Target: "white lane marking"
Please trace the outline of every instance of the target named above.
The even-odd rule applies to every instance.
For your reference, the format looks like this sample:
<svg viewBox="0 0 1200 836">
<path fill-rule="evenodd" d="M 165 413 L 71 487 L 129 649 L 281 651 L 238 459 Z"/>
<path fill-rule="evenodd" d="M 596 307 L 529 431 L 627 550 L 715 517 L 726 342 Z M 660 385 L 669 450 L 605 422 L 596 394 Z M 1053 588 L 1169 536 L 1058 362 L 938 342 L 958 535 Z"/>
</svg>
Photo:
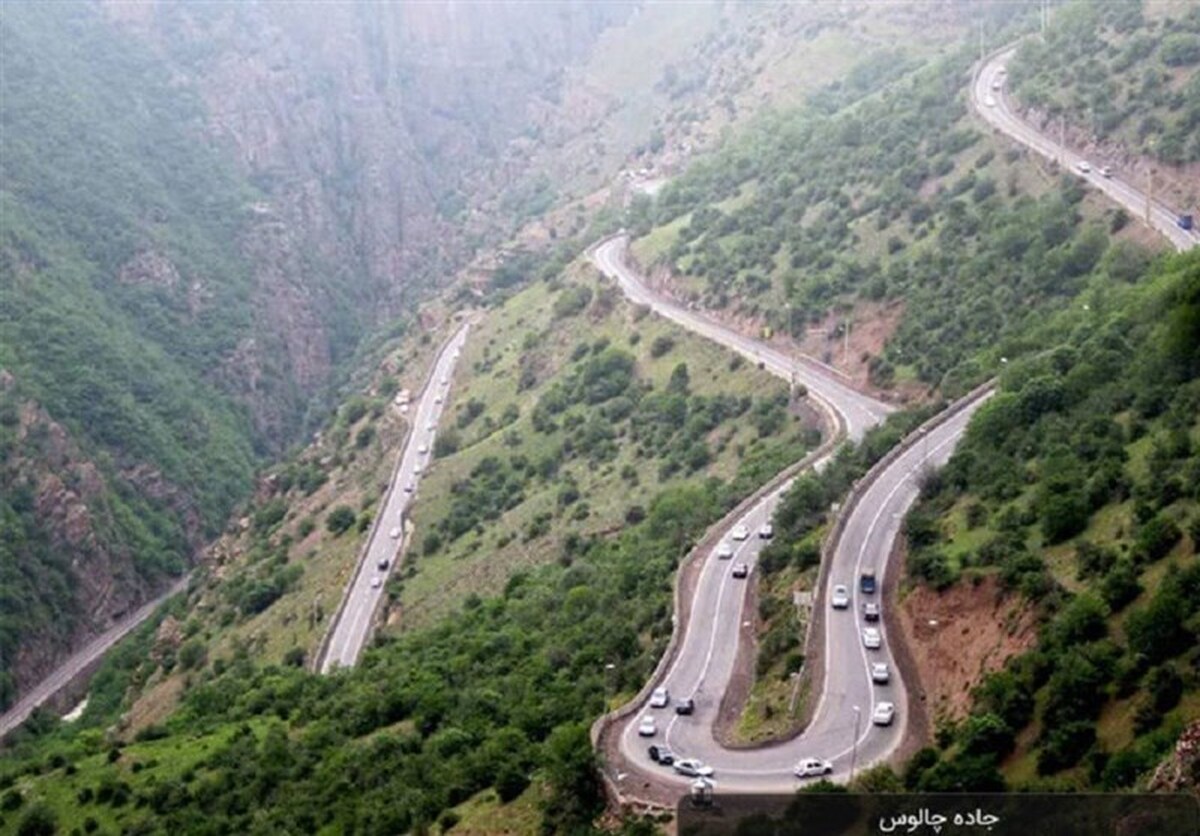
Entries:
<svg viewBox="0 0 1200 836">
<path fill-rule="evenodd" d="M 402 489 L 411 472 L 414 461 L 419 457 L 412 442 L 430 421 L 439 422 L 444 406 L 432 402 L 430 398 L 438 390 L 441 378 L 446 377 L 470 331 L 471 323 L 467 322 L 444 349 L 435 362 L 429 386 L 413 415 L 413 428 L 402 452 L 400 462 L 380 513 L 384 516 L 376 526 L 366 547 L 365 562 L 352 583 L 346 609 L 352 609 L 347 630 L 344 626 L 347 612 L 343 611 L 342 619 L 334 629 L 323 670 L 327 672 L 333 669 L 335 663 L 348 667 L 353 665 L 363 643 L 370 616 L 385 590 L 382 583 L 378 589 L 371 588 L 370 582 L 380 558 L 390 556 L 388 569 L 382 570 L 382 579 L 386 582 L 395 566 L 395 557 L 399 552 L 400 542 L 392 544 L 389 551 L 390 538 L 384 538 L 390 522 L 385 518 L 403 514 L 411 500 Z M 415 495 L 416 475 L 412 474 Z"/>
</svg>

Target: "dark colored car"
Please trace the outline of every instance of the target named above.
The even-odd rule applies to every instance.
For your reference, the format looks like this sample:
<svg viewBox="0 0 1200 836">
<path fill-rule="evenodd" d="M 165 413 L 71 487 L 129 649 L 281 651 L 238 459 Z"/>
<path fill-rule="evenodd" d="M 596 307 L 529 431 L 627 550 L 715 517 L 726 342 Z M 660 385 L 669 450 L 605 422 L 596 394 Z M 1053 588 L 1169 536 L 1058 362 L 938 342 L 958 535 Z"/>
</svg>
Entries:
<svg viewBox="0 0 1200 836">
<path fill-rule="evenodd" d="M 377 562 L 377 567 L 381 572 L 387 569 L 389 565 L 389 561 L 386 559 L 382 559 Z"/>
<path fill-rule="evenodd" d="M 863 593 L 868 594 L 874 594 L 877 588 L 876 577 L 874 570 L 867 570 L 862 572 L 860 579 L 860 588 Z"/>
<path fill-rule="evenodd" d="M 657 763 L 668 766 L 672 765 L 676 759 L 674 755 L 666 746 L 651 745 L 648 750 L 648 754 L 651 760 Z"/>
<path fill-rule="evenodd" d="M 680 715 L 690 715 L 694 713 L 695 707 L 694 699 L 690 698 L 679 700 L 675 707 L 676 713 Z"/>
</svg>

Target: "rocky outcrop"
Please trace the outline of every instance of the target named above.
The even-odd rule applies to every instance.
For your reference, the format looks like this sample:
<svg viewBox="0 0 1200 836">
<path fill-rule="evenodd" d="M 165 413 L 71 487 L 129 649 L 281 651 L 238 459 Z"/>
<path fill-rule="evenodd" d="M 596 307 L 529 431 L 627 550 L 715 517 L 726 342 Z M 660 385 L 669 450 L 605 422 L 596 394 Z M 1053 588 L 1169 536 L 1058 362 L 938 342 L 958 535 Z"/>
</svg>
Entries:
<svg viewBox="0 0 1200 836">
<path fill-rule="evenodd" d="M 1183 792 L 1200 795 L 1200 722 L 1194 722 L 1182 732 L 1173 751 L 1156 769 L 1150 779 L 1147 789 L 1152 792 L 1178 793 Z"/>
<path fill-rule="evenodd" d="M 293 3 L 206 5 L 110 2 L 105 5 L 111 19 L 153 44 L 182 86 L 195 90 L 208 107 L 207 131 L 213 142 L 230 151 L 241 167 L 268 196 L 274 219 L 313 264 L 297 259 L 292 279 L 313 287 L 334 280 L 369 322 L 394 315 L 411 285 L 437 280 L 467 255 L 468 243 L 456 221 L 452 227 L 446 218 L 488 201 L 528 171 L 528 129 L 557 108 L 564 68 L 587 54 L 599 32 L 631 11 L 616 4 L 579 3 L 554 8 L 520 3 L 301 4 Z M 319 370 L 310 345 L 288 345 L 303 352 L 296 368 Z"/>
<path fill-rule="evenodd" d="M 202 521 L 185 494 L 148 465 L 137 465 L 106 475 L 101 465 L 86 456 L 61 423 L 54 421 L 38 403 L 27 399 L 19 402 L 14 445 L 0 467 L 0 483 L 29 493 L 31 518 L 36 522 L 37 536 L 53 554 L 61 556 L 62 575 L 44 575 L 49 587 L 24 591 L 58 610 L 59 617 L 26 625 L 8 671 L 17 695 L 53 671 L 71 651 L 105 630 L 168 584 L 171 579 L 163 574 L 138 570 L 136 554 L 119 538 L 113 537 L 112 494 L 117 487 L 134 492 L 171 511 L 180 522 L 194 551 L 203 543 Z M 0 383 L 0 397 L 17 398 L 15 380 L 6 371 Z M 69 596 L 68 603 L 56 599 L 63 593 Z M 23 558 L 18 544 L 16 558 Z"/>
</svg>

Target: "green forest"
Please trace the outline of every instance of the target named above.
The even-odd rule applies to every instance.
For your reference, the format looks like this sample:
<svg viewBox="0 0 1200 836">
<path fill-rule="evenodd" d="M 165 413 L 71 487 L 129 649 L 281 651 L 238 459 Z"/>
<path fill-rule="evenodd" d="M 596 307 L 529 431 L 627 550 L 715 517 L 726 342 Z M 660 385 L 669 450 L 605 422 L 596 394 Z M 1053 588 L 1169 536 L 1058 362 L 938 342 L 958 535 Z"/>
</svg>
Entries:
<svg viewBox="0 0 1200 836">
<path fill-rule="evenodd" d="M 940 386 L 953 395 L 982 378 L 973 356 L 1003 337 L 1022 332 L 1072 299 L 1096 266 L 1127 280 L 1137 275 L 1147 258 L 1136 245 L 1108 241 L 1130 221 L 1123 211 L 1085 209 L 1086 193 L 1075 178 L 1045 181 L 1023 174 L 1031 162 L 1022 150 L 998 148 L 967 119 L 964 89 L 971 56 L 967 53 L 889 84 L 883 91 L 829 117 L 812 107 L 770 117 L 665 187 L 657 201 L 640 205 L 633 231 L 663 241 L 659 257 L 677 273 L 697 282 L 705 305 L 758 315 L 779 330 L 802 334 L 812 320 L 859 300 L 901 302 L 905 309 L 899 328 L 871 364 L 872 380 L 881 387 L 906 378 Z"/>
<path fill-rule="evenodd" d="M 639 254 L 674 271 L 699 302 L 800 335 L 828 313 L 866 302 L 903 306 L 903 316 L 869 367 L 878 388 L 916 381 L 930 396 L 839 451 L 822 473 L 800 476 L 778 506 L 775 540 L 761 552 L 762 611 L 785 597 L 774 585 L 819 565 L 831 509 L 872 464 L 948 400 L 995 375 L 999 391 L 978 414 L 946 469 L 923 478 L 921 500 L 905 522 L 906 584 L 943 589 L 993 576 L 1038 614 L 1037 646 L 977 685 L 968 718 L 936 725 L 930 745 L 902 764 L 868 771 L 858 786 L 879 791 L 1138 789 L 1200 707 L 1200 254 L 1163 255 L 1138 242 L 1133 221 L 1067 176 L 977 129 L 965 105 L 973 48 L 929 67 L 873 59 L 796 110 L 767 115 L 666 185 L 656 199 L 635 199 L 624 220 Z M 344 477 L 336 458 L 376 455 L 378 420 L 399 384 L 354 397 L 324 429 L 344 445 L 328 461 L 296 453 L 276 470 L 276 495 L 246 506 L 246 553 L 205 580 L 220 592 L 191 614 L 179 599 L 110 655 L 95 678 L 84 717 L 70 726 L 44 710 L 13 737 L 0 765 L 0 833 L 421 834 L 451 830 L 472 809 L 528 811 L 531 832 L 656 832 L 648 819 L 599 820 L 605 800 L 590 724 L 643 686 L 669 640 L 674 572 L 706 529 L 817 438 L 798 428 L 782 385 L 717 392 L 694 347 L 575 263 L 576 248 L 543 262 L 523 254 L 495 272 L 485 296 L 486 319 L 469 343 L 416 512 L 421 536 L 387 590 L 394 603 L 515 542 L 553 545 L 494 589 L 463 595 L 418 628 L 383 630 L 356 669 L 315 676 L 298 645 L 268 664 L 220 629 L 251 622 L 311 576 L 289 550 L 319 526 L 343 547 L 369 527 L 380 485 L 297 516 L 290 507 Z M 198 104 L 157 76 L 147 56 L 88 36 L 91 11 L 33 11 L 0 16 L 12 68 L 0 89 L 4 233 L 0 249 L 0 367 L 13 374 L 0 414 L 0 671 L 26 630 L 71 625 L 69 563 L 39 523 L 26 461 L 47 438 L 16 440 L 25 401 L 41 404 L 101 468 L 108 492 L 95 511 L 105 541 L 128 552 L 146 578 L 179 571 L 191 546 L 170 507 L 139 492 L 123 474 L 144 463 L 187 490 L 210 536 L 249 493 L 254 469 L 279 449 L 212 372 L 252 328 L 252 269 L 232 243 L 253 191 L 194 140 Z M 120 268 L 145 249 L 166 253 L 185 279 L 203 278 L 214 296 L 197 316 L 179 288 L 119 284 Z M 1132 43 L 1143 28 L 1156 43 L 1128 66 L 1185 66 L 1190 44 L 1115 6 L 1098 19 Z M 131 695 L 154 675 L 175 675 L 177 707 L 124 734 Z M 792 673 L 804 662 L 798 634 L 781 618 L 759 641 L 758 673 Z M 179 651 L 155 656 L 155 628 L 168 613 L 183 624 Z M 1022 86 L 1033 91 L 1060 54 L 1028 50 Z M 1166 96 L 1158 151 L 1191 111 Z M 95 108 L 120 114 L 85 148 L 68 138 L 93 127 Z M 299 395 L 271 368 L 296 426 L 305 423 Z M 1071 9 L 1054 31 L 1068 54 L 1076 39 Z M 135 78 L 144 108 L 108 99 Z M 54 35 L 70 31 L 90 44 L 89 63 Z M 351 350 L 342 310 L 330 310 L 341 351 Z M 746 383 L 742 359 L 720 356 L 720 367 Z M 616 523 L 598 532 L 587 527 L 616 508 Z M 32 84 L 62 94 L 33 102 Z M 0 705 L 13 693 L 0 672 Z"/>
<path fill-rule="evenodd" d="M 1113 3 L 1071 3 L 1054 15 L 1044 38 L 1025 39 L 1011 65 L 1009 83 L 1018 101 L 1054 117 L 1061 115 L 1099 139 L 1121 141 L 1132 150 L 1176 165 L 1200 160 L 1200 66 L 1200 9 L 1193 4 L 1144 4 L 1131 0 Z"/>
<path fill-rule="evenodd" d="M 0 252 L 0 365 L 15 381 L 0 393 L 0 549 L 0 670 L 5 670 L 22 636 L 46 632 L 68 636 L 78 616 L 69 588 L 71 555 L 50 548 L 51 534 L 32 508 L 46 440 L 34 435 L 17 444 L 22 405 L 33 401 L 63 426 L 100 473 L 106 488 L 90 507 L 99 547 L 130 561 L 138 574 L 151 581 L 182 571 L 192 551 L 179 510 L 136 486 L 129 473 L 146 465 L 186 491 L 209 536 L 220 529 L 235 501 L 246 493 L 257 458 L 271 445 L 251 428 L 247 413 L 214 382 L 221 360 L 251 327 L 247 303 L 251 271 L 233 246 L 250 195 L 215 152 L 196 140 L 199 104 L 173 87 L 144 52 L 115 40 L 90 7 L 12 4 L 0 16 L 6 68 L 0 83 L 0 121 L 4 136 L 0 165 L 0 210 L 4 218 Z M 166 253 L 181 275 L 174 287 L 121 283 L 117 274 L 140 252 Z M 201 278 L 210 296 L 202 311 L 189 313 L 186 285 Z M 0 706 L 10 696 L 0 680 Z"/>
<path fill-rule="evenodd" d="M 1200 254 L 1161 259 L 1138 286 L 1107 287 L 1087 304 L 1051 318 L 1039 329 L 1045 348 L 1014 360 L 1000 378 L 1000 392 L 981 409 L 946 469 L 924 483 L 922 501 L 906 520 L 909 577 L 940 588 L 996 573 L 1007 588 L 1035 604 L 1041 620 L 1037 648 L 984 679 L 974 692 L 974 710 L 966 721 L 937 729 L 938 749 L 920 753 L 905 776 L 910 788 L 925 790 L 1061 789 L 1133 787 L 1167 753 L 1185 724 L 1200 713 L 1200 352 Z"/>
</svg>

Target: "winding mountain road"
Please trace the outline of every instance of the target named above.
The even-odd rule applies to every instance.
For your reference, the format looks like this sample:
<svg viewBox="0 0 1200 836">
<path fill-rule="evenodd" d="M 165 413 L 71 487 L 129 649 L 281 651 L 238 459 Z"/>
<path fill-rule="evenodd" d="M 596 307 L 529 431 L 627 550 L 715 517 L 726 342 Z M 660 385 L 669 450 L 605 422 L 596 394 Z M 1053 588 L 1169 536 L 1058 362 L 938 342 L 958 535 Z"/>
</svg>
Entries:
<svg viewBox="0 0 1200 836">
<path fill-rule="evenodd" d="M 732 559 L 721 559 L 718 545 L 703 553 L 687 622 L 676 626 L 678 645 L 673 655 L 652 681 L 600 734 L 616 736 L 619 762 L 610 776 L 621 792 L 636 797 L 648 785 L 683 793 L 693 780 L 650 760 L 649 744 L 667 745 L 677 757 L 697 758 L 714 769 L 713 781 L 725 792 L 791 792 L 801 784 L 792 769 L 802 757 L 831 761 L 834 781 L 848 779 L 855 768 L 886 760 L 904 738 L 911 700 L 900 670 L 892 663 L 885 619 L 873 623 L 882 635 L 881 648 L 864 647 L 862 604 L 881 595 L 866 595 L 857 582 L 863 570 L 873 568 L 881 586 L 905 514 L 918 497 L 920 474 L 945 464 L 976 410 L 992 395 L 988 388 L 955 405 L 909 437 L 857 487 L 815 601 L 824 614 L 821 691 L 809 725 L 790 741 L 753 749 L 726 749 L 715 739 L 714 728 L 721 701 L 735 670 L 739 631 L 746 625 L 747 580 L 732 577 L 732 565 L 746 562 L 753 572 L 765 541 L 755 535 L 771 518 L 790 481 L 768 494 L 741 515 L 725 521 L 722 542 L 735 548 Z M 817 401 L 851 439 L 858 439 L 891 409 L 844 384 L 833 370 L 809 360 L 798 360 L 657 295 L 626 261 L 627 238 L 619 236 L 598 243 L 588 255 L 601 272 L 616 281 L 630 300 L 762 364 L 768 371 L 804 383 Z M 972 85 L 972 102 L 983 119 L 1003 133 L 1063 165 L 1136 216 L 1146 216 L 1146 195 L 1117 175 L 1109 177 L 1081 168 L 1082 157 L 1050 140 L 1013 114 L 1004 95 L 1006 67 L 1016 47 L 995 54 L 980 67 Z M 1158 202 L 1150 204 L 1149 223 L 1181 251 L 1200 243 L 1200 235 L 1179 228 L 1175 212 Z M 871 711 L 881 700 L 893 703 L 897 712 L 892 725 L 874 726 Z M 830 609 L 830 589 L 835 584 L 850 589 L 850 606 L 841 610 Z M 650 686 L 668 688 L 672 704 L 662 708 L 649 707 Z M 886 662 L 891 676 L 887 684 L 874 683 L 870 671 L 874 662 Z M 695 701 L 695 713 L 680 716 L 671 708 L 676 700 L 689 697 Z M 654 735 L 639 734 L 639 724 L 647 715 L 657 721 Z M 734 541 L 731 532 L 744 527 L 751 536 Z"/>
<path fill-rule="evenodd" d="M 1103 176 L 1093 164 L 1087 173 L 1080 170 L 1079 165 L 1086 158 L 1043 135 L 1015 114 L 1007 98 L 1007 66 L 1017 50 L 1015 45 L 995 54 L 985 61 L 975 76 L 972 86 L 972 103 L 981 118 L 1003 133 L 1047 158 L 1058 161 L 1067 169 L 1123 207 L 1134 217 L 1144 219 L 1146 215 L 1146 193 L 1126 181 L 1127 173 L 1116 172 L 1110 177 Z M 1200 244 L 1200 232 L 1183 230 L 1175 223 L 1179 213 L 1156 200 L 1151 203 L 1149 220 L 1153 228 L 1167 238 L 1176 249 L 1182 251 Z"/>
<path fill-rule="evenodd" d="M 616 236 L 601 242 L 590 249 L 587 255 L 599 270 L 616 281 L 632 303 L 645 305 L 660 315 L 691 331 L 733 350 L 772 373 L 804 385 L 829 415 L 832 425 L 842 424 L 844 431 L 853 440 L 859 440 L 867 430 L 884 419 L 894 408 L 851 387 L 840 377 L 841 373 L 811 358 L 794 357 L 760 341 L 739 333 L 698 312 L 686 308 L 655 293 L 626 261 L 628 237 Z"/>
<path fill-rule="evenodd" d="M 760 749 L 729 750 L 716 741 L 713 730 L 722 698 L 733 675 L 746 604 L 748 581 L 732 577 L 732 566 L 747 563 L 753 579 L 759 553 L 767 541 L 757 536 L 792 483 L 788 481 L 759 500 L 740 516 L 726 520 L 722 541 L 734 548 L 732 559 L 721 559 L 716 545 L 703 554 L 687 623 L 681 625 L 677 652 L 652 684 L 667 687 L 673 700 L 689 697 L 696 701 L 693 715 L 677 715 L 671 707 L 650 709 L 643 690 L 639 710 L 624 715 L 606 733 L 616 735 L 622 763 L 617 766 L 618 783 L 631 788 L 646 782 L 683 791 L 691 780 L 649 760 L 648 745 L 665 743 L 679 757 L 698 758 L 715 769 L 714 781 L 725 791 L 790 792 L 800 783 L 791 770 L 802 757 L 818 757 L 832 761 L 835 779 L 848 778 L 853 759 L 860 767 L 886 758 L 904 736 L 908 715 L 908 696 L 899 671 L 892 663 L 884 621 L 874 623 L 883 635 L 883 648 L 869 651 L 863 647 L 861 605 L 867 598 L 856 586 L 861 570 L 874 568 L 881 584 L 888 568 L 886 561 L 905 512 L 918 495 L 918 477 L 926 467 L 944 464 L 982 397 L 922 436 L 920 442 L 900 453 L 870 484 L 848 516 L 826 577 L 828 584 L 843 584 L 853 590 L 850 608 L 830 612 L 823 631 L 823 689 L 809 725 L 796 739 Z M 788 379 L 794 375 L 855 440 L 885 417 L 893 408 L 847 386 L 836 374 L 808 360 L 791 357 L 656 295 L 625 259 L 627 240 L 621 236 L 598 243 L 588 257 L 634 301 L 761 364 L 768 370 Z M 896 704 L 896 719 L 891 726 L 873 726 L 870 713 L 880 700 Z M 885 686 L 871 681 L 870 662 L 888 662 L 892 680 Z M 655 716 L 658 729 L 653 737 L 640 736 L 637 725 L 645 715 Z M 733 532 L 743 526 L 749 537 L 733 540 Z M 827 606 L 825 594 L 820 594 L 817 606 Z M 821 468 L 831 453 L 813 465 Z"/>
<path fill-rule="evenodd" d="M 472 324 L 469 318 L 449 339 L 438 354 L 425 387 L 410 418 L 412 427 L 399 458 L 387 493 L 383 500 L 354 574 L 345 591 L 343 601 L 333 621 L 318 661 L 318 669 L 323 673 L 354 665 L 371 633 L 375 614 L 386 591 L 386 580 L 395 568 L 402 544 L 400 537 L 404 525 L 405 513 L 415 494 L 421 472 L 431 461 L 436 432 L 445 404 L 454 369 Z"/>
</svg>

